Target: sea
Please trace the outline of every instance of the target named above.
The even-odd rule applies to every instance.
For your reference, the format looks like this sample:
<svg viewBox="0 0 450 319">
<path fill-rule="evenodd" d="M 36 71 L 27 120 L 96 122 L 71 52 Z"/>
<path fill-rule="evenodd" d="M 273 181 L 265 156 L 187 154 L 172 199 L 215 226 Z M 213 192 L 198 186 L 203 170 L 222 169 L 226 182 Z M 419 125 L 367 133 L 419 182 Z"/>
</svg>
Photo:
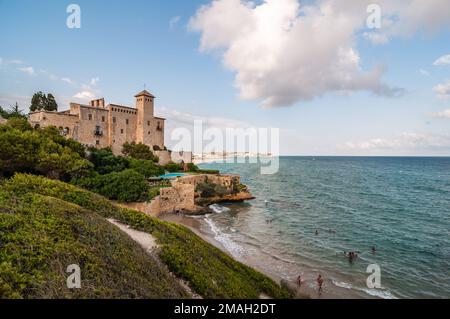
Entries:
<svg viewBox="0 0 450 319">
<path fill-rule="evenodd" d="M 301 275 L 305 286 L 314 292 L 318 273 L 325 279 L 324 294 L 334 298 L 450 298 L 450 158 L 400 157 L 280 157 L 278 174 L 261 175 L 260 163 L 204 163 L 199 166 L 208 169 L 218 169 L 223 173 L 240 174 L 242 183 L 248 186 L 256 199 L 242 203 L 223 203 L 210 206 L 214 213 L 199 218 L 215 239 L 234 257 L 278 278 L 294 282 Z M 354 251 L 359 256 L 351 261 L 343 252 Z"/>
</svg>

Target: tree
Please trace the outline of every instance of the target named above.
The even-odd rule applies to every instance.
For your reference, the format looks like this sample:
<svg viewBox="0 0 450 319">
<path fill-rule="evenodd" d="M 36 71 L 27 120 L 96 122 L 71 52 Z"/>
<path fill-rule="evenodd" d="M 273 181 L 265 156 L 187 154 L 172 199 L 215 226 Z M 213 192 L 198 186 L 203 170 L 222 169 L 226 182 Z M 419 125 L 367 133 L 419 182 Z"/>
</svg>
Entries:
<svg viewBox="0 0 450 319">
<path fill-rule="evenodd" d="M 24 115 L 17 102 L 7 110 L 3 109 L 0 105 L 0 116 L 5 119 L 16 118 L 25 118 L 26 120 L 26 116 Z"/>
<path fill-rule="evenodd" d="M 39 91 L 34 94 L 31 101 L 30 111 L 33 112 L 44 109 L 46 104 L 46 98 L 45 93 L 44 95 L 42 91 Z"/>
<path fill-rule="evenodd" d="M 34 94 L 31 101 L 30 111 L 33 112 L 42 110 L 49 111 L 57 111 L 58 106 L 53 95 L 49 93 L 47 96 L 41 91 L 39 91 Z"/>
<path fill-rule="evenodd" d="M 46 110 L 49 111 L 57 111 L 58 106 L 53 95 L 49 93 L 47 96 L 47 101 Z"/>
<path fill-rule="evenodd" d="M 127 156 L 137 159 L 144 160 L 150 160 L 156 162 L 158 162 L 158 157 L 153 154 L 153 153 L 147 145 L 140 143 L 137 144 L 134 142 L 131 143 L 127 142 L 123 145 L 122 153 Z"/>
<path fill-rule="evenodd" d="M 110 148 L 98 149 L 93 147 L 89 149 L 89 155 L 88 159 L 94 164 L 94 169 L 101 175 L 110 173 L 115 172 L 119 172 L 124 170 L 128 168 L 130 164 L 128 158 L 120 156 L 115 156 Z"/>
</svg>

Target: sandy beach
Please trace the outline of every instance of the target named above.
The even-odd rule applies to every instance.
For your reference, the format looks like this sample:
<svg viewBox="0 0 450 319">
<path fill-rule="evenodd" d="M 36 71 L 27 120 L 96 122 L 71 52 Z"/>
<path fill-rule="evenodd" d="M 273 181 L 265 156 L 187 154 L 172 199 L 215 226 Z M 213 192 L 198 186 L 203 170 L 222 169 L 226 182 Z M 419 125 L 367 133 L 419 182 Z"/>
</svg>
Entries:
<svg viewBox="0 0 450 319">
<path fill-rule="evenodd" d="M 210 243 L 244 264 L 254 268 L 268 276 L 278 283 L 282 280 L 286 280 L 288 278 L 282 278 L 274 271 L 268 271 L 266 267 L 263 269 L 262 265 L 263 261 L 256 258 L 240 258 L 231 254 L 222 243 L 214 238 L 214 234 L 202 216 L 193 217 L 180 214 L 163 214 L 159 216 L 159 218 L 166 221 L 180 224 L 187 227 L 204 240 Z M 335 286 L 325 276 L 324 281 L 323 292 L 319 295 L 317 286 L 315 282 L 315 278 L 310 275 L 305 275 L 306 281 L 302 286 L 298 288 L 298 296 L 315 299 L 326 299 L 371 298 L 367 294 Z M 296 278 L 289 278 L 289 282 L 296 285 Z"/>
</svg>

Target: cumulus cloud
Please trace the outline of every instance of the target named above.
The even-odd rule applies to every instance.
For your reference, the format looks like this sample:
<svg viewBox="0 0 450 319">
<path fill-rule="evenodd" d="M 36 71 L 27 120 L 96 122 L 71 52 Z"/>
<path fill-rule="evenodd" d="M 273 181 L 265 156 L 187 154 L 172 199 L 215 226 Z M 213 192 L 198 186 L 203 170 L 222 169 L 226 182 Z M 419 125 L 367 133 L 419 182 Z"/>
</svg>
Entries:
<svg viewBox="0 0 450 319">
<path fill-rule="evenodd" d="M 29 66 L 31 67 L 22 67 L 17 69 L 20 71 L 26 73 L 29 75 L 35 75 L 35 71 L 33 67 Z"/>
<path fill-rule="evenodd" d="M 89 91 L 82 91 L 77 93 L 72 97 L 82 100 L 86 100 L 93 99 L 95 96 L 93 92 Z"/>
<path fill-rule="evenodd" d="M 433 34 L 444 29 L 449 29 L 450 25 L 450 2 L 447 0 L 430 0 L 426 1 L 420 0 L 404 0 L 400 1 L 384 0 L 379 0 L 374 2 L 380 5 L 382 21 L 381 28 L 373 30 L 369 33 L 374 43 L 379 43 L 378 38 L 385 39 L 387 43 L 391 38 L 398 37 L 409 37 L 418 32 L 424 32 L 428 34 Z M 366 5 L 368 1 L 361 1 Z"/>
<path fill-rule="evenodd" d="M 439 57 L 433 64 L 433 65 L 438 66 L 446 65 L 450 65 L 450 54 Z"/>
<path fill-rule="evenodd" d="M 439 99 L 448 100 L 450 99 L 450 80 L 447 81 L 434 87 L 433 90 L 436 94 L 436 95 Z"/>
<path fill-rule="evenodd" d="M 362 70 L 359 54 L 355 47 L 356 33 L 365 25 L 367 1 L 348 1 L 326 0 L 310 5 L 300 5 L 297 0 L 266 0 L 260 3 L 235 0 L 216 0 L 200 8 L 189 24 L 190 29 L 201 33 L 200 49 L 206 52 L 221 50 L 224 65 L 235 73 L 235 85 L 239 89 L 241 98 L 248 100 L 259 100 L 266 107 L 288 106 L 300 101 L 310 100 L 329 92 L 342 92 L 369 91 L 378 95 L 396 96 L 402 92 L 381 82 L 381 78 L 387 69 L 379 66 L 367 71 Z"/>
</svg>

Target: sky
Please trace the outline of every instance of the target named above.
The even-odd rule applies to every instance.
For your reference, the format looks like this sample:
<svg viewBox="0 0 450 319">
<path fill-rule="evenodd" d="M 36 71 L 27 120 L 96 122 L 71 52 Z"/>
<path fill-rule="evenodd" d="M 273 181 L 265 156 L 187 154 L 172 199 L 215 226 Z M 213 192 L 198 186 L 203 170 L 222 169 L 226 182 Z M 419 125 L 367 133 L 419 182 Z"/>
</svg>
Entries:
<svg viewBox="0 0 450 319">
<path fill-rule="evenodd" d="M 376 8 L 367 0 L 327 0 L 317 1 L 279 0 L 251 1 L 238 0 L 92 1 L 51 1 L 0 0 L 0 106 L 7 108 L 16 102 L 27 113 L 33 92 L 41 91 L 55 95 L 60 110 L 67 109 L 70 102 L 86 102 L 91 99 L 104 97 L 107 103 L 134 105 L 134 95 L 145 88 L 156 96 L 155 114 L 167 118 L 166 142 L 170 146 L 177 142 L 170 139 L 174 128 L 186 126 L 191 129 L 193 120 L 204 120 L 206 127 L 276 128 L 280 130 L 279 148 L 282 155 L 429 156 L 450 156 L 450 2 L 446 0 L 378 0 Z M 80 7 L 80 28 L 69 28 L 67 7 L 73 3 Z"/>
</svg>

